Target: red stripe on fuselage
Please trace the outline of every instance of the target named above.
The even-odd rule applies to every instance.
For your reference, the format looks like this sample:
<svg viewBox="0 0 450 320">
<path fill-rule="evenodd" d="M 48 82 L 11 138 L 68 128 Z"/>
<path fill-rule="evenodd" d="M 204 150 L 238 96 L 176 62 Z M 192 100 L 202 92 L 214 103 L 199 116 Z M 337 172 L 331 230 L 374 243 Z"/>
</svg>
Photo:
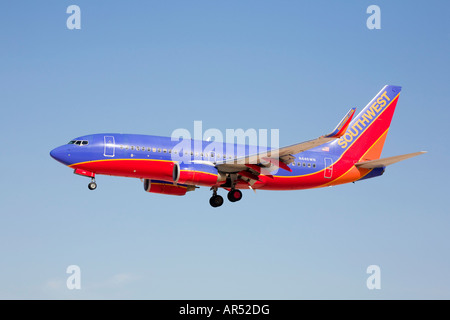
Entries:
<svg viewBox="0 0 450 320">
<path fill-rule="evenodd" d="M 160 180 L 172 181 L 173 168 L 174 163 L 171 161 L 148 159 L 110 159 L 106 160 L 101 160 L 84 162 L 71 165 L 69 167 L 87 170 L 99 174 L 117 176 L 139 178 L 157 179 Z"/>
</svg>

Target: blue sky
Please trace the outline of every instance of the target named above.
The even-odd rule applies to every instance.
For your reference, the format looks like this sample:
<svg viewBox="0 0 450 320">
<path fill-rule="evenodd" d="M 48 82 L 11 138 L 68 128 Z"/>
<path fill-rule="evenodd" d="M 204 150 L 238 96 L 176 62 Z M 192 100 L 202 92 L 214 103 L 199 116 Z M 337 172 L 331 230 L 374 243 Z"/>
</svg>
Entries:
<svg viewBox="0 0 450 320">
<path fill-rule="evenodd" d="M 450 249 L 448 195 L 448 149 L 450 28 L 448 24 L 449 3 L 441 1 L 169 1 L 5 1 L 0 6 L 0 55 L 2 174 L 0 189 L 0 299 L 443 299 L 450 299 Z M 50 158 L 49 151 L 75 137 L 91 133 L 110 132 L 168 135 L 177 128 L 193 129 L 194 120 L 202 120 L 204 129 L 279 129 L 281 146 L 311 139 L 329 132 L 350 107 L 362 108 L 387 83 L 403 87 L 382 157 L 427 150 L 428 154 L 389 167 L 384 176 L 358 183 L 323 189 L 285 192 L 245 191 L 242 201 L 213 209 L 209 206 L 210 191 L 205 187 L 180 198 L 146 193 L 138 179 L 97 176 L 98 190 L 88 191 L 87 180 Z M 73 3 L 81 7 L 81 30 L 66 29 L 67 7 Z M 66 267 L 77 264 L 81 270 L 81 290 L 66 289 Z M 381 9 L 381 30 L 370 30 L 366 27 L 367 7 L 376 3 Z M 366 267 L 375 264 L 381 268 L 381 290 L 368 290 Z"/>
</svg>

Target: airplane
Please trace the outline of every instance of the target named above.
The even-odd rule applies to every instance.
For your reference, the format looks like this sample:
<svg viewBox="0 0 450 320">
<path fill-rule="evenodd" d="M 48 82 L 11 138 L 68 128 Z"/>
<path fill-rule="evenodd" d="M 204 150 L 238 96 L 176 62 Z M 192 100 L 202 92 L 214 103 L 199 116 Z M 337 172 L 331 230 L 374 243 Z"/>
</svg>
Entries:
<svg viewBox="0 0 450 320">
<path fill-rule="evenodd" d="M 209 200 L 211 207 L 220 207 L 225 200 L 218 193 L 218 189 L 226 189 L 229 202 L 241 201 L 243 189 L 264 190 L 295 190 L 333 186 L 381 176 L 388 165 L 425 153 L 424 151 L 384 158 L 380 158 L 381 154 L 401 90 L 400 86 L 386 85 L 381 90 L 353 120 L 356 108 L 351 108 L 332 132 L 315 139 L 279 148 L 267 148 L 262 151 L 245 144 L 190 140 L 180 148 L 179 141 L 175 141 L 170 137 L 147 135 L 107 133 L 87 135 L 72 139 L 69 143 L 53 149 L 50 153 L 51 157 L 74 170 L 75 174 L 92 178 L 87 187 L 91 190 L 97 189 L 95 175 L 105 175 L 138 178 L 143 182 L 144 190 L 151 193 L 174 195 L 181 196 L 200 187 L 209 187 L 213 194 Z"/>
</svg>

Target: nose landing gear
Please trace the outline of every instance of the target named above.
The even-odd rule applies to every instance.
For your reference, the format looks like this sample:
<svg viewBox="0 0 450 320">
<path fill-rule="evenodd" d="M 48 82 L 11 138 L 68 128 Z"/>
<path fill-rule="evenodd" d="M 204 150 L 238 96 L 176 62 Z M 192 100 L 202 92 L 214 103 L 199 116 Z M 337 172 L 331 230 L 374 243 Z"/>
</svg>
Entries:
<svg viewBox="0 0 450 320">
<path fill-rule="evenodd" d="M 95 173 L 82 169 L 77 168 L 77 169 L 74 170 L 74 174 L 75 174 L 92 178 L 91 179 L 91 181 L 88 185 L 89 190 L 95 190 L 97 187 L 97 185 L 95 181 Z"/>
<path fill-rule="evenodd" d="M 92 178 L 90 183 L 88 184 L 88 188 L 91 190 L 95 190 L 97 187 L 97 185 L 94 178 Z"/>
</svg>

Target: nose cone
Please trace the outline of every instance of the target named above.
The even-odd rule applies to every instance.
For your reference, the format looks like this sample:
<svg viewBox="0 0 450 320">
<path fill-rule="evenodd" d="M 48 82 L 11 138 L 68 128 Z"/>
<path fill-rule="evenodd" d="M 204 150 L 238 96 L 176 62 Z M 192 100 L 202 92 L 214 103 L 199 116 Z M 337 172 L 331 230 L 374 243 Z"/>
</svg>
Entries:
<svg viewBox="0 0 450 320">
<path fill-rule="evenodd" d="M 56 160 L 58 160 L 58 153 L 57 149 L 59 148 L 56 148 L 50 151 L 50 156 Z"/>
<path fill-rule="evenodd" d="M 70 152 L 66 146 L 61 146 L 51 150 L 50 155 L 51 157 L 60 162 L 66 165 L 70 164 L 70 160 L 69 162 L 70 156 Z"/>
</svg>

